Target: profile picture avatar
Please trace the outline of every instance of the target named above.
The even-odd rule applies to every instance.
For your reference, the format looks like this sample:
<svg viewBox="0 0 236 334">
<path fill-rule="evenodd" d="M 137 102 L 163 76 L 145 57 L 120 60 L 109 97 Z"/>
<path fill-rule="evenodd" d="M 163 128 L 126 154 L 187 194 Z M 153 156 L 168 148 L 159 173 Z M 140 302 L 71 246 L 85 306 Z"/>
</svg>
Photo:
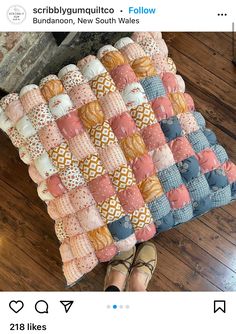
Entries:
<svg viewBox="0 0 236 334">
<path fill-rule="evenodd" d="M 7 16 L 9 21 L 14 24 L 19 24 L 23 22 L 26 16 L 26 12 L 24 8 L 22 6 L 18 5 L 14 5 L 10 7 L 7 12 Z"/>
</svg>

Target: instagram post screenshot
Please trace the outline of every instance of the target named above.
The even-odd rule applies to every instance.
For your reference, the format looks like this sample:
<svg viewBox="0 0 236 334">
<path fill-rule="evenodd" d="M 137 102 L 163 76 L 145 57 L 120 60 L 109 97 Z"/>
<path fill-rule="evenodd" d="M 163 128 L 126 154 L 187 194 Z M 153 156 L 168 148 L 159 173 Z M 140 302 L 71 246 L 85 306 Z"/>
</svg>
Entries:
<svg viewBox="0 0 236 334">
<path fill-rule="evenodd" d="M 138 334 L 160 332 L 167 334 L 232 333 L 234 326 L 236 311 L 236 28 L 236 1 L 139 0 L 117 1 L 100 0 L 74 1 L 45 1 L 9 0 L 0 3 L 0 185 L 0 333 L 50 334 L 79 333 L 125 334 L 129 331 Z"/>
</svg>

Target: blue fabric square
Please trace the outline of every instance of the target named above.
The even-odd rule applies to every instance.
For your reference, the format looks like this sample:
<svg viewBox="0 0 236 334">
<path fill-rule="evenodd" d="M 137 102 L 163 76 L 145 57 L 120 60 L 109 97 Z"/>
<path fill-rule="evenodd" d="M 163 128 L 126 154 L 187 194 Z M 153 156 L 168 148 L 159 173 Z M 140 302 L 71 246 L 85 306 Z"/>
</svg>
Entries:
<svg viewBox="0 0 236 334">
<path fill-rule="evenodd" d="M 217 144 L 217 139 L 215 133 L 211 130 L 207 128 L 206 127 L 203 131 L 203 132 L 207 139 L 211 147 L 212 146 L 214 145 Z"/>
<path fill-rule="evenodd" d="M 192 156 L 176 164 L 183 180 L 186 183 L 200 175 L 200 168 L 198 160 L 194 157 L 196 156 Z"/>
<path fill-rule="evenodd" d="M 167 142 L 172 140 L 176 138 L 177 137 L 182 136 L 182 129 L 179 121 L 177 117 L 175 116 L 162 120 L 160 123 L 162 130 L 166 138 Z"/>
<path fill-rule="evenodd" d="M 157 224 L 157 232 L 159 233 L 170 229 L 175 226 L 175 224 L 174 218 L 173 214 L 171 210 L 167 215 L 160 219 L 159 224 L 158 226 Z"/>
<path fill-rule="evenodd" d="M 196 111 L 195 112 L 194 110 L 193 115 L 200 128 L 205 128 L 206 124 L 204 117 L 201 115 L 202 114 Z"/>
<path fill-rule="evenodd" d="M 228 156 L 225 150 L 221 145 L 217 144 L 211 147 L 220 163 L 222 164 L 228 160 Z"/>
<path fill-rule="evenodd" d="M 166 94 L 165 89 L 161 79 L 157 76 L 152 76 L 154 77 L 148 77 L 141 80 L 140 79 L 140 84 L 141 84 L 144 90 L 147 97 L 148 101 L 150 101 L 158 97 L 167 95 Z"/>
<path fill-rule="evenodd" d="M 193 205 L 193 213 L 194 217 L 200 216 L 200 215 L 204 214 L 204 213 L 209 211 L 212 207 L 212 202 L 209 194 L 208 196 L 197 201 L 194 201 L 192 205 Z"/>
<path fill-rule="evenodd" d="M 231 191 L 232 199 L 236 199 L 236 181 L 232 183 L 231 186 Z"/>
<path fill-rule="evenodd" d="M 193 132 L 188 135 L 188 139 L 192 146 L 195 152 L 198 153 L 206 148 L 210 147 L 210 145 L 206 137 L 201 130 L 196 130 L 198 131 Z"/>
<path fill-rule="evenodd" d="M 178 169 L 176 165 L 172 165 L 172 166 L 158 172 L 157 175 L 161 183 L 165 193 L 166 192 L 167 192 L 174 188 L 178 188 L 183 182 L 180 174 Z"/>
<path fill-rule="evenodd" d="M 198 201 L 203 198 L 207 197 L 210 193 L 210 190 L 209 185 L 204 175 L 200 175 L 199 177 L 195 178 L 188 183 L 187 186 L 188 190 L 193 201 Z"/>
<path fill-rule="evenodd" d="M 128 216 L 127 215 L 117 220 L 112 222 L 107 225 L 110 232 L 114 240 L 117 241 L 122 240 L 127 238 L 134 233 L 134 231 L 130 220 Z"/>
<path fill-rule="evenodd" d="M 153 217 L 154 221 L 154 222 L 159 220 L 168 214 L 171 210 L 170 204 L 165 194 L 161 196 L 162 197 L 156 198 L 152 201 L 148 203 L 148 207 Z"/>
<path fill-rule="evenodd" d="M 173 214 L 175 221 L 175 225 L 177 225 L 181 223 L 185 222 L 193 218 L 193 210 L 192 205 L 191 203 L 187 205 L 180 209 L 173 210 Z"/>
<path fill-rule="evenodd" d="M 231 186 L 229 185 L 225 187 L 221 189 L 220 189 L 217 191 L 212 193 L 211 195 L 212 207 L 219 207 L 228 204 L 231 200 Z"/>
<path fill-rule="evenodd" d="M 228 180 L 223 169 L 219 168 L 211 171 L 204 174 L 209 185 L 211 190 L 213 191 L 217 191 L 218 189 L 226 187 L 228 184 Z"/>
</svg>

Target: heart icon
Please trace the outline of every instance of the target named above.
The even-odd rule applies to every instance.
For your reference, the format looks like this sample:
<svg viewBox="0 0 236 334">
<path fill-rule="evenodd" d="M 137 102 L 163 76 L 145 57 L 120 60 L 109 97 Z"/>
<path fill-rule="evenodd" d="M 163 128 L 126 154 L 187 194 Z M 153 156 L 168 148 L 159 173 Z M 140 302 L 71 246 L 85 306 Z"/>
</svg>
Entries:
<svg viewBox="0 0 236 334">
<path fill-rule="evenodd" d="M 20 312 L 23 308 L 24 307 L 24 303 L 22 301 L 18 300 L 19 301 L 12 300 L 9 304 L 10 309 L 16 313 Z"/>
</svg>

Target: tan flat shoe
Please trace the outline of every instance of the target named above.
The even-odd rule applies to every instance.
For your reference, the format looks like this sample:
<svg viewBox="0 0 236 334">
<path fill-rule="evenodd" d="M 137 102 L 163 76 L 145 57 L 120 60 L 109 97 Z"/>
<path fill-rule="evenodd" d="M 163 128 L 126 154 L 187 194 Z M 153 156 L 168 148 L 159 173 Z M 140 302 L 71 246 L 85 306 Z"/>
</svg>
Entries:
<svg viewBox="0 0 236 334">
<path fill-rule="evenodd" d="M 126 290 L 131 292 L 130 287 L 130 282 L 131 280 L 136 278 L 134 278 L 135 275 L 140 274 L 138 276 L 146 290 L 155 270 L 157 263 L 157 253 L 155 245 L 153 242 L 148 241 L 143 243 L 138 247 L 136 254 L 130 273 L 129 277 L 127 281 L 127 285 Z"/>
<path fill-rule="evenodd" d="M 107 270 L 104 282 L 104 291 L 109 286 L 108 281 L 111 271 L 116 271 L 124 275 L 124 285 L 121 290 L 122 291 L 124 290 L 131 266 L 135 257 L 136 249 L 136 247 L 134 247 L 130 250 L 125 252 L 121 252 L 114 257 L 109 263 L 107 267 Z"/>
</svg>

